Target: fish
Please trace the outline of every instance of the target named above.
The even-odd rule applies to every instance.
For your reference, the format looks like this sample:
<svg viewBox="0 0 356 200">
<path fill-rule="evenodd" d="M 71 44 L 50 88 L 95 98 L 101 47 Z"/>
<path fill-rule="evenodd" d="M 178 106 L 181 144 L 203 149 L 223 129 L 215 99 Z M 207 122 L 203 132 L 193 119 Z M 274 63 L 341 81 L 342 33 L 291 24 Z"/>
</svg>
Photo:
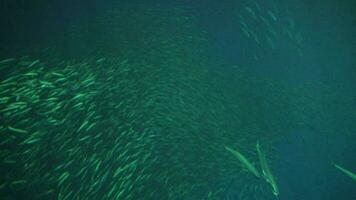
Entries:
<svg viewBox="0 0 356 200">
<path fill-rule="evenodd" d="M 203 59 L 194 55 L 180 56 L 180 49 L 188 47 L 183 42 L 181 47 L 174 43 L 175 37 L 171 39 L 160 30 L 157 35 L 162 35 L 167 44 L 161 44 L 159 39 L 156 44 L 146 40 L 150 49 L 163 54 L 151 61 L 151 53 L 136 62 L 135 54 L 97 62 L 91 58 L 83 56 L 84 61 L 49 59 L 45 62 L 26 62 L 31 68 L 14 63 L 4 64 L 7 73 L 7 69 L 17 69 L 10 73 L 3 74 L 5 81 L 0 83 L 1 106 L 0 110 L 10 106 L 14 109 L 0 115 L 6 120 L 0 127 L 0 132 L 4 132 L 5 150 L 9 147 L 9 154 L 2 150 L 0 160 L 7 162 L 4 167 L 10 169 L 5 179 L 10 183 L 19 179 L 18 171 L 22 179 L 27 181 L 21 193 L 35 189 L 27 198 L 32 199 L 141 199 L 207 199 L 227 199 L 225 187 L 219 184 L 220 180 L 230 177 L 232 171 L 216 153 L 216 149 L 224 152 L 222 140 L 212 144 L 209 139 L 220 135 L 219 129 L 224 128 L 219 119 L 226 110 L 230 109 L 230 105 L 223 107 L 225 91 L 209 94 L 219 87 L 210 88 L 209 69 L 202 67 L 206 62 L 196 65 L 194 63 Z M 260 187 L 259 182 L 264 182 L 257 159 L 257 154 L 250 157 L 242 151 L 228 148 L 231 153 L 232 169 L 236 168 L 248 172 L 242 176 L 238 176 L 240 184 L 236 184 L 236 191 L 245 190 L 244 199 L 257 195 L 256 199 L 264 199 L 257 194 L 261 191 L 253 192 L 249 178 L 262 177 L 252 183 L 254 187 Z M 262 45 L 264 38 L 254 25 L 258 22 L 247 11 L 242 13 L 246 18 L 247 26 L 242 26 L 251 40 L 258 38 Z M 213 135 L 199 134 L 203 126 L 211 127 Z M 16 132 L 29 132 L 26 134 L 15 134 L 7 130 L 7 126 L 16 127 Z M 245 79 L 245 73 L 237 73 L 239 81 Z M 219 179 L 210 179 L 208 174 L 219 174 Z M 243 130 L 240 134 L 233 134 L 237 139 L 244 138 Z M 262 12 L 254 7 L 250 7 L 256 15 Z M 188 41 L 205 38 L 199 34 Z M 199 147 L 204 147 L 198 155 L 194 154 Z M 201 113 L 206 111 L 206 119 L 201 119 Z M 240 146 L 249 140 L 239 140 Z M 24 101 L 28 104 L 12 104 Z M 126 52 L 126 43 L 121 51 Z M 215 184 L 219 187 L 209 187 Z M 178 68 L 173 64 L 179 63 Z M 146 35 L 153 35 L 149 31 Z"/>
<path fill-rule="evenodd" d="M 28 182 L 25 180 L 15 180 L 17 181 L 12 181 L 11 184 L 14 185 L 24 184 Z"/>
<path fill-rule="evenodd" d="M 105 58 L 104 57 L 99 59 L 95 62 L 97 63 L 101 63 L 105 61 L 107 59 Z"/>
<path fill-rule="evenodd" d="M 21 133 L 25 134 L 29 132 L 26 130 L 21 129 L 9 126 L 8 125 L 8 130 L 12 131 L 13 132 Z"/>
<path fill-rule="evenodd" d="M 242 28 L 242 30 L 246 37 L 250 38 L 250 34 L 248 30 L 246 28 Z"/>
<path fill-rule="evenodd" d="M 260 178 L 260 174 L 252 163 L 243 155 L 237 151 L 226 146 L 225 145 L 225 149 L 237 157 L 237 158 L 244 166 L 248 171 L 252 173 L 255 177 Z"/>
<path fill-rule="evenodd" d="M 36 60 L 34 61 L 30 64 L 27 66 L 30 68 L 34 66 L 38 63 L 40 63 L 40 60 Z"/>
<path fill-rule="evenodd" d="M 263 177 L 266 181 L 266 182 L 270 184 L 272 188 L 272 192 L 277 198 L 279 194 L 279 189 L 275 179 L 271 171 L 269 166 L 265 155 L 261 148 L 259 141 L 257 141 L 256 148 L 259 159 L 260 165 L 262 171 Z"/>
<path fill-rule="evenodd" d="M 58 179 L 58 183 L 59 187 L 70 175 L 69 172 L 64 172 Z"/>
<path fill-rule="evenodd" d="M 33 137 L 27 139 L 22 143 L 25 144 L 31 144 L 36 143 L 42 140 L 40 139 L 42 138 L 31 138 Z"/>
<path fill-rule="evenodd" d="M 22 75 L 26 76 L 38 76 L 38 73 L 34 72 L 29 72 Z"/>
<path fill-rule="evenodd" d="M 254 18 L 252 19 L 257 19 L 255 12 L 249 7 L 245 7 L 245 10 Z"/>
<path fill-rule="evenodd" d="M 277 21 L 277 17 L 276 16 L 272 11 L 268 11 L 267 13 L 269 16 L 273 21 Z"/>
<path fill-rule="evenodd" d="M 16 59 L 14 58 L 8 58 L 0 61 L 0 65 L 5 64 L 6 64 L 16 61 Z"/>
<path fill-rule="evenodd" d="M 336 164 L 334 164 L 334 168 L 335 167 L 345 174 L 352 179 L 356 181 L 356 174 L 340 166 Z"/>
</svg>

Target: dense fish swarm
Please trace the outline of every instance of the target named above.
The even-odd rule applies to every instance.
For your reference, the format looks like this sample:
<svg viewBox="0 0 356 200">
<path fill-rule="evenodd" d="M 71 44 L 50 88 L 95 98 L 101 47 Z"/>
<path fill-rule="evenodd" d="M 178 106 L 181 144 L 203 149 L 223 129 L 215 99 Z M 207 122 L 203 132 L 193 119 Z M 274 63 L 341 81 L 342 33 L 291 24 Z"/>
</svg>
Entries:
<svg viewBox="0 0 356 200">
<path fill-rule="evenodd" d="M 128 60 L 120 60 L 108 62 L 104 59 L 76 64 L 68 62 L 59 63 L 56 67 L 49 67 L 38 61 L 16 60 L 12 59 L 2 63 L 2 70 L 9 71 L 8 76 L 1 80 L 1 131 L 6 139 L 1 141 L 1 148 L 2 172 L 6 172 L 3 178 L 2 188 L 7 187 L 14 192 L 23 190 L 27 191 L 26 198 L 41 199 L 56 198 L 61 199 L 71 199 L 75 198 L 86 199 L 132 199 L 143 190 L 144 182 L 152 178 L 149 169 L 155 161 L 152 148 L 149 141 L 155 138 L 154 126 L 149 124 L 154 113 L 153 105 L 155 97 L 149 84 L 141 85 L 146 78 L 153 78 L 149 74 L 139 73 L 135 67 L 129 68 Z M 141 77 L 139 81 L 133 77 Z"/>
<path fill-rule="evenodd" d="M 218 92 L 207 84 L 208 72 L 191 69 L 185 73 L 189 66 L 158 68 L 140 63 L 133 63 L 128 60 L 102 58 L 94 61 L 78 62 L 45 63 L 26 57 L 18 59 L 8 59 L 1 61 L 1 71 L 4 75 L 0 82 L 1 94 L 1 131 L 5 138 L 1 142 L 1 170 L 3 174 L 1 187 L 5 198 L 13 198 L 46 199 L 50 198 L 63 199 L 183 199 L 198 199 L 204 197 L 215 198 L 223 195 L 227 177 L 237 177 L 236 165 L 228 163 L 228 156 L 220 146 L 229 139 L 223 127 L 230 128 L 226 123 L 236 124 L 226 120 L 224 115 L 226 111 Z M 247 142 L 241 140 L 236 140 L 240 145 Z M 232 158 L 229 163 L 234 163 Z"/>
<path fill-rule="evenodd" d="M 336 100 L 326 86 L 284 86 L 274 81 L 259 78 L 243 67 L 228 68 L 222 73 L 217 64 L 209 60 L 206 51 L 207 44 L 204 35 L 195 24 L 195 19 L 182 8 L 170 10 L 139 8 L 110 10 L 84 23 L 80 20 L 65 37 L 71 41 L 67 46 L 70 50 L 47 48 L 52 52 L 44 52 L 39 59 L 28 57 L 4 59 L 0 60 L 0 173 L 0 199 L 133 199 L 172 200 L 221 199 L 274 199 L 270 186 L 246 172 L 241 164 L 225 149 L 225 145 L 238 150 L 254 163 L 259 162 L 254 148 L 258 139 L 264 144 L 267 160 L 273 160 L 273 141 L 295 127 L 307 125 L 316 128 L 325 127 L 329 130 L 338 129 L 328 113 L 341 107 L 333 106 Z M 342 103 L 349 104 L 349 100 L 343 98 Z M 77 60 L 63 59 L 77 56 Z M 351 112 L 344 112 L 345 117 Z M 270 20 L 275 21 L 271 15 Z"/>
<path fill-rule="evenodd" d="M 281 134 L 281 130 L 289 130 L 281 124 L 289 119 L 291 124 L 306 123 L 309 119 L 293 119 L 294 114 L 283 111 L 286 105 L 281 96 L 277 97 L 272 88 L 279 87 L 268 81 L 250 81 L 251 76 L 247 76 L 246 72 L 239 71 L 233 81 L 239 83 L 238 90 L 231 88 L 220 89 L 220 84 L 226 84 L 233 80 L 216 73 L 213 78 L 206 70 L 199 70 L 182 65 L 181 68 L 168 67 L 164 69 L 124 59 L 101 59 L 78 62 L 70 61 L 52 64 L 24 57 L 17 59 L 7 59 L 0 62 L 3 77 L 0 82 L 1 94 L 0 102 L 1 132 L 3 136 L 0 144 L 1 152 L 1 196 L 5 199 L 18 198 L 39 199 L 197 199 L 205 198 L 216 199 L 240 198 L 242 199 L 271 198 L 271 189 L 262 181 L 245 172 L 239 162 L 224 150 L 223 145 L 227 144 L 241 148 L 255 162 L 258 157 L 252 152 L 257 138 L 271 139 Z M 261 89 L 253 93 L 249 87 L 257 87 Z M 266 98 L 260 100 L 257 95 L 264 94 Z M 265 123 L 266 118 L 270 118 L 269 123 Z M 253 100 L 253 106 L 247 102 Z"/>
</svg>

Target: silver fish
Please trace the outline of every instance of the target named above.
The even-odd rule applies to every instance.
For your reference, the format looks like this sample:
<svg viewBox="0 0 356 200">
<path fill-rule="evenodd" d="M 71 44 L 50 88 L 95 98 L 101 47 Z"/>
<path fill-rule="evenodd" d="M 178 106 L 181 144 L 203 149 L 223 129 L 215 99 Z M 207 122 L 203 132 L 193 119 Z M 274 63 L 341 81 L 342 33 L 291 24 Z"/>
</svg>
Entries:
<svg viewBox="0 0 356 200">
<path fill-rule="evenodd" d="M 356 181 L 356 174 L 340 166 L 336 164 L 334 164 L 334 168 L 335 167 L 340 170 L 340 171 L 344 173 L 351 178 Z"/>
<path fill-rule="evenodd" d="M 279 190 L 277 184 L 273 175 L 269 167 L 266 157 L 264 153 L 261 149 L 259 142 L 260 141 L 257 141 L 256 148 L 258 155 L 260 163 L 260 165 L 262 170 L 263 178 L 271 185 L 273 194 L 276 196 L 280 195 L 279 194 Z"/>
<path fill-rule="evenodd" d="M 245 168 L 255 176 L 258 178 L 260 178 L 260 174 L 259 173 L 253 164 L 243 155 L 237 151 L 226 146 L 225 145 L 225 149 L 230 152 L 237 157 L 238 160 L 242 163 Z"/>
</svg>

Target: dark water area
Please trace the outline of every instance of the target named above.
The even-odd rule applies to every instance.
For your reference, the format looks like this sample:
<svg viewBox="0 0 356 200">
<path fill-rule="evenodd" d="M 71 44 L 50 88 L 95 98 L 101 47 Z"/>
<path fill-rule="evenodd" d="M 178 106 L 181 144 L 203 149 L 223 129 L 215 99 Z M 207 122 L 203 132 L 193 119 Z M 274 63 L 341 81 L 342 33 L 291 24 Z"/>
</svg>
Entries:
<svg viewBox="0 0 356 200">
<path fill-rule="evenodd" d="M 304 54 L 302 58 L 296 57 L 294 53 L 287 50 L 288 47 L 263 53 L 265 57 L 257 62 L 250 60 L 250 55 L 259 50 L 251 47 L 251 43 L 244 38 L 236 23 L 233 19 L 236 15 L 239 7 L 243 8 L 249 1 L 239 1 L 227 0 L 223 2 L 211 1 L 168 1 L 151 0 L 144 3 L 137 1 L 122 1 L 122 5 L 140 4 L 149 7 L 158 6 L 164 8 L 179 6 L 184 6 L 192 8 L 199 21 L 201 27 L 207 34 L 212 48 L 208 49 L 214 57 L 218 57 L 223 63 L 230 65 L 247 65 L 251 68 L 256 67 L 255 72 L 281 79 L 282 77 L 288 81 L 297 81 L 312 80 L 346 82 L 343 88 L 353 86 L 352 81 L 356 75 L 355 64 L 355 43 L 354 39 L 356 34 L 355 19 L 356 4 L 351 1 L 292 1 L 285 2 L 279 1 L 263 1 L 262 6 L 272 7 L 275 3 L 288 8 L 297 22 L 298 29 L 303 32 L 304 41 L 303 46 Z M 111 7 L 112 2 L 99 3 L 95 1 L 86 1 L 76 0 L 74 1 L 36 1 L 36 3 L 25 1 L 3 1 L 1 8 L 1 24 L 4 28 L 1 33 L 2 54 L 15 54 L 21 51 L 25 51 L 35 45 L 40 45 L 45 42 L 45 39 L 57 34 L 63 34 L 71 22 L 80 16 L 88 19 Z M 356 88 L 348 88 L 350 92 Z"/>
<path fill-rule="evenodd" d="M 88 17 L 95 14 L 104 6 L 102 5 L 90 0 L 84 2 L 79 0 L 69 1 L 41 1 L 30 2 L 28 1 L 1 1 L 1 19 L 0 24 L 4 27 L 1 32 L 1 43 L 3 44 L 1 50 L 2 54 L 9 54 L 9 56 L 28 51 L 32 48 L 37 46 L 42 45 L 46 42 L 46 38 L 50 38 L 56 35 L 65 33 L 71 21 L 75 20 L 79 16 L 84 15 Z"/>
<path fill-rule="evenodd" d="M 280 158 L 274 165 L 275 169 L 279 169 L 277 173 L 280 178 L 279 182 L 281 186 L 281 199 L 354 199 L 356 195 L 354 188 L 354 181 L 353 181 L 339 172 L 334 170 L 332 163 L 339 162 L 345 163 L 347 165 L 351 165 L 356 162 L 354 155 L 355 148 L 352 137 L 346 137 L 339 134 L 331 137 L 312 129 L 307 129 L 303 130 L 295 130 L 288 134 L 280 141 L 276 148 Z"/>
<path fill-rule="evenodd" d="M 24 199 L 28 191 L 37 191 L 30 199 L 66 199 L 164 199 L 191 200 L 209 199 L 350 200 L 356 199 L 356 181 L 334 166 L 339 165 L 356 174 L 356 2 L 349 0 L 288 0 L 239 0 L 171 1 L 155 0 L 139 1 L 133 0 L 113 1 L 77 0 L 51 1 L 1 0 L 0 5 L 0 113 L 0 133 L 35 133 L 24 136 L 10 136 L 0 140 L 0 172 L 7 175 L 0 175 L 0 199 Z M 279 189 L 279 195 L 273 195 L 272 184 L 262 175 L 256 179 L 241 158 L 237 160 L 224 150 L 224 145 L 236 147 L 260 170 L 261 156 L 256 149 L 256 140 L 263 140 L 266 145 L 266 155 Z M 39 170 L 32 174 L 28 169 Z M 60 154 L 55 149 L 64 150 Z M 126 169 L 128 174 L 121 175 Z"/>
</svg>

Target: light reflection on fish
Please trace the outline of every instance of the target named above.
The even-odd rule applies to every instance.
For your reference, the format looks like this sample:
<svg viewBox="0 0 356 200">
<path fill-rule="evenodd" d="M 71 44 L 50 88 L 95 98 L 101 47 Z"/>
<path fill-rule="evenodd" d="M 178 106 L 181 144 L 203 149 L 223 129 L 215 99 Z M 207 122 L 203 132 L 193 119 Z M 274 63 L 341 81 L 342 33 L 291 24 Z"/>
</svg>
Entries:
<svg viewBox="0 0 356 200">
<path fill-rule="evenodd" d="M 235 150 L 225 146 L 225 149 L 230 152 L 235 156 L 236 156 L 238 160 L 242 163 L 245 168 L 255 176 L 258 178 L 260 178 L 260 174 L 252 163 L 243 155 L 237 151 Z"/>
<path fill-rule="evenodd" d="M 278 199 L 279 194 L 279 190 L 275 179 L 272 173 L 268 164 L 267 159 L 265 154 L 262 150 L 259 141 L 257 141 L 256 146 L 256 148 L 260 165 L 262 172 L 262 176 L 261 174 L 249 160 L 242 154 L 236 150 L 230 148 L 226 146 L 225 147 L 226 150 L 230 152 L 237 157 L 237 158 L 243 165 L 246 169 L 256 177 L 259 178 L 263 178 L 266 182 L 270 184 L 272 188 L 272 192 Z"/>
<path fill-rule="evenodd" d="M 276 196 L 280 195 L 279 194 L 279 190 L 277 184 L 273 175 L 269 167 L 266 157 L 264 153 L 261 149 L 261 147 L 259 141 L 257 141 L 256 148 L 258 155 L 262 172 L 263 176 L 263 177 L 266 181 L 267 182 L 271 185 L 273 194 Z"/>
<path fill-rule="evenodd" d="M 352 179 L 356 181 L 356 174 L 340 166 L 336 164 L 334 164 L 334 168 L 335 167 L 345 174 Z"/>
</svg>

